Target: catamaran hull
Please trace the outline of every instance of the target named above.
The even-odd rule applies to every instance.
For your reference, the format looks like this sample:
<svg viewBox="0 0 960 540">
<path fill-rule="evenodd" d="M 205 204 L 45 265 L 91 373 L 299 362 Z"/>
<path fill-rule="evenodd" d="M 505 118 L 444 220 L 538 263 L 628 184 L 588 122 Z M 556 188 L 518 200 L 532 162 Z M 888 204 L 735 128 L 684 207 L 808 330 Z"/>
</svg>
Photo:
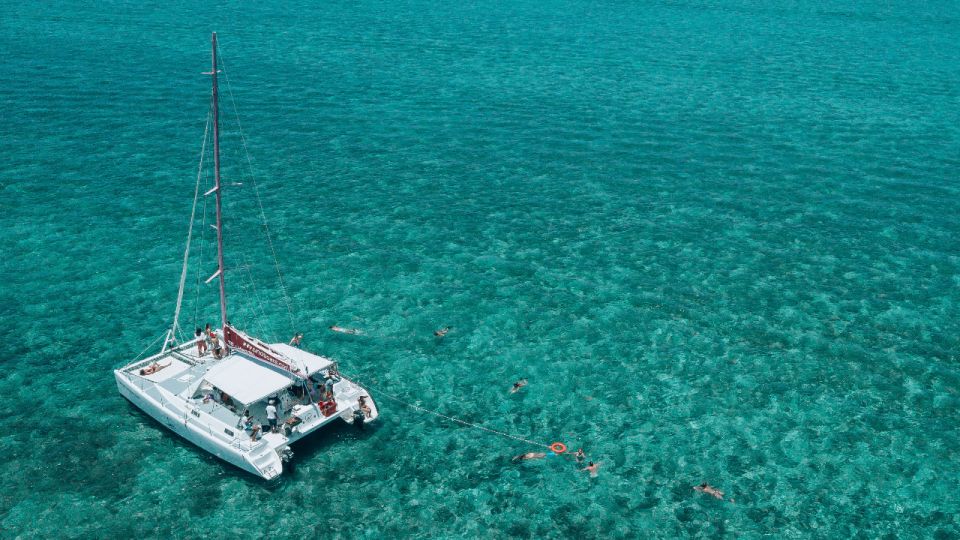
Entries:
<svg viewBox="0 0 960 540">
<path fill-rule="evenodd" d="M 282 461 L 275 451 L 269 449 L 257 457 L 265 463 L 261 470 L 253 466 L 245 455 L 222 441 L 214 437 L 207 426 L 201 426 L 191 422 L 189 413 L 184 409 L 181 413 L 173 400 L 162 403 L 139 388 L 121 372 L 117 371 L 115 375 L 120 393 L 135 406 L 174 432 L 195 445 L 217 457 L 229 463 L 266 480 L 270 480 L 279 476 L 282 471 Z"/>
</svg>

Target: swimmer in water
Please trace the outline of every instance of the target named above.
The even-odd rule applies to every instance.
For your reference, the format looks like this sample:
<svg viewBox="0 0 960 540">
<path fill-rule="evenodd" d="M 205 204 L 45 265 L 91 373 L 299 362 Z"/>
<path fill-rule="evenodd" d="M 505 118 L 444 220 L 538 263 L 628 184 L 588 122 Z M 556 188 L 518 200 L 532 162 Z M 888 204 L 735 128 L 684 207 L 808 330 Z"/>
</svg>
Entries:
<svg viewBox="0 0 960 540">
<path fill-rule="evenodd" d="M 303 335 L 302 333 L 298 333 L 293 336 L 289 343 L 292 346 L 296 347 L 300 347 L 302 339 L 303 339 Z"/>
<path fill-rule="evenodd" d="M 445 336 L 450 330 L 450 327 L 445 327 L 435 331 L 434 334 L 437 337 L 441 338 Z"/>
<path fill-rule="evenodd" d="M 724 492 L 717 489 L 707 483 L 702 483 L 701 485 L 692 487 L 694 490 L 700 492 L 710 495 L 716 498 L 716 499 L 723 500 L 724 496 Z"/>
<path fill-rule="evenodd" d="M 335 332 L 352 335 L 357 335 L 361 334 L 361 331 L 356 329 L 350 329 L 334 325 L 333 325 L 328 328 Z"/>
<path fill-rule="evenodd" d="M 598 471 L 600 463 L 589 462 L 588 466 L 580 470 L 583 471 L 588 471 L 591 478 L 596 478 L 598 475 Z"/>
<path fill-rule="evenodd" d="M 514 462 L 544 458 L 547 454 L 543 452 L 528 452 L 530 453 L 521 454 L 513 457 L 512 460 Z"/>
<path fill-rule="evenodd" d="M 578 465 L 582 464 L 585 459 L 585 454 L 582 448 L 580 449 L 578 449 L 578 450 L 575 454 L 576 461 Z"/>
<path fill-rule="evenodd" d="M 511 387 L 510 393 L 517 393 L 520 389 L 528 384 L 528 383 L 527 379 L 521 379 L 513 384 L 512 389 Z"/>
</svg>

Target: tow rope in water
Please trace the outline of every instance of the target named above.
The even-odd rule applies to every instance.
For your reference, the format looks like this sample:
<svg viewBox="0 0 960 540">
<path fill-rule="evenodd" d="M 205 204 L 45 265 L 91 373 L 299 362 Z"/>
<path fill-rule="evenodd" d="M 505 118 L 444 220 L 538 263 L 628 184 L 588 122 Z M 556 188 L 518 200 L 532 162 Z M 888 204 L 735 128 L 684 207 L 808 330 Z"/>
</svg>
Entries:
<svg viewBox="0 0 960 540">
<path fill-rule="evenodd" d="M 566 450 L 566 446 L 561 443 L 546 444 L 521 437 L 463 420 L 411 403 L 400 397 L 391 394 L 366 382 L 361 381 L 353 375 L 347 375 L 350 379 L 354 380 L 384 396 L 391 400 L 421 412 L 433 415 L 465 426 L 474 428 L 507 438 L 535 446 L 546 448 L 557 454 L 563 454 Z"/>
</svg>

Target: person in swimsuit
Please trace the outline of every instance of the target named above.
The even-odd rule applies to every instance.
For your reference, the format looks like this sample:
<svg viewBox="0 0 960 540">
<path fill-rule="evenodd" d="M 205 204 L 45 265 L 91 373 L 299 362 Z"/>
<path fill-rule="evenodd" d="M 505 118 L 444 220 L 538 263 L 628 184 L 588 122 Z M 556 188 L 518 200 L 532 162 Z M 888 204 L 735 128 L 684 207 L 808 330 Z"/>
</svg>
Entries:
<svg viewBox="0 0 960 540">
<path fill-rule="evenodd" d="M 171 365 L 172 361 L 164 365 L 162 365 L 157 362 L 155 362 L 149 366 L 140 370 L 140 375 L 144 376 L 153 374 Z"/>
<path fill-rule="evenodd" d="M 694 490 L 700 492 L 710 495 L 719 500 L 723 500 L 724 496 L 724 492 L 719 490 L 712 486 L 707 483 L 702 483 L 701 485 L 692 487 Z M 730 502 L 733 502 L 732 498 Z"/>
<path fill-rule="evenodd" d="M 513 384 L 512 389 L 511 387 L 510 393 L 516 393 L 523 387 L 527 385 L 527 379 L 521 379 Z"/>
<path fill-rule="evenodd" d="M 547 454 L 543 452 L 530 452 L 518 455 L 513 457 L 511 461 L 515 462 L 545 458 Z"/>
<path fill-rule="evenodd" d="M 197 341 L 198 355 L 200 358 L 205 354 L 207 349 L 205 339 L 203 339 L 203 332 L 198 326 L 195 330 L 195 337 Z"/>
<path fill-rule="evenodd" d="M 211 329 L 208 334 L 211 345 L 213 352 L 213 354 L 216 359 L 220 359 L 222 356 L 222 350 L 219 338 L 217 336 Z"/>
<path fill-rule="evenodd" d="M 580 449 L 578 449 L 578 450 L 575 454 L 576 461 L 578 465 L 581 465 L 585 459 L 585 454 L 582 448 Z"/>
<path fill-rule="evenodd" d="M 335 332 L 352 335 L 357 335 L 361 333 L 361 331 L 356 329 L 350 329 L 342 327 L 335 325 L 333 325 L 328 328 Z"/>
<path fill-rule="evenodd" d="M 436 337 L 441 338 L 445 336 L 450 330 L 450 327 L 445 327 L 435 331 L 434 334 Z"/>
<path fill-rule="evenodd" d="M 588 466 L 580 470 L 583 471 L 588 471 L 591 478 L 596 478 L 598 475 L 598 471 L 600 463 L 589 462 Z"/>
<path fill-rule="evenodd" d="M 363 413 L 366 418 L 370 418 L 372 415 L 372 410 L 370 406 L 366 402 L 364 396 L 360 396 L 358 402 L 359 408 Z"/>
<path fill-rule="evenodd" d="M 303 337 L 303 333 L 298 333 L 290 340 L 289 344 L 292 346 L 297 347 L 299 348 Z"/>
</svg>

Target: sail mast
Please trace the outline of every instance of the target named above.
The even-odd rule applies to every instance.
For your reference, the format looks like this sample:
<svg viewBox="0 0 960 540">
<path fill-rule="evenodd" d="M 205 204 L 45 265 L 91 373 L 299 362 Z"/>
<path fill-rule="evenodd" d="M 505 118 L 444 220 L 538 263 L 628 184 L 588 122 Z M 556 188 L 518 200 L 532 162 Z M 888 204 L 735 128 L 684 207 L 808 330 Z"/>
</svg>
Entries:
<svg viewBox="0 0 960 540">
<path fill-rule="evenodd" d="M 216 224 L 218 255 L 218 266 L 222 327 L 225 328 L 228 324 L 226 307 L 225 272 L 223 242 L 222 211 L 221 193 L 222 189 L 220 169 L 218 100 L 217 67 L 217 36 L 215 31 L 212 35 L 212 98 L 214 157 L 216 204 Z"/>
</svg>

